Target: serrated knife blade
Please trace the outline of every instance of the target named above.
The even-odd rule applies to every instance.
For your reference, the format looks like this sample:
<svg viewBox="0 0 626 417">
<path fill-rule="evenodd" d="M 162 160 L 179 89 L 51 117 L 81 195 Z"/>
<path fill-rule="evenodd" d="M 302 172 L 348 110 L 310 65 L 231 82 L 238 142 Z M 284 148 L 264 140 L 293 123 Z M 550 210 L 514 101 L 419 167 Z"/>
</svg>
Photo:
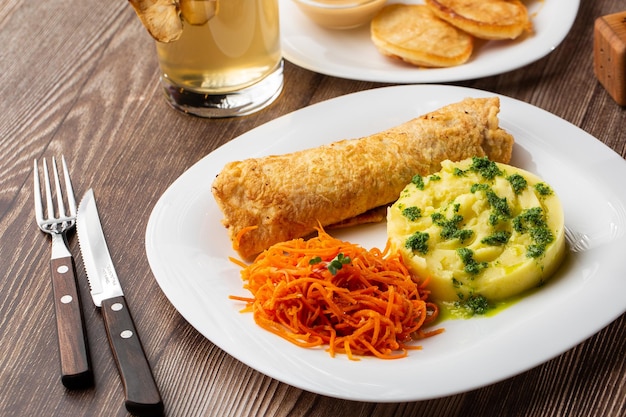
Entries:
<svg viewBox="0 0 626 417">
<path fill-rule="evenodd" d="M 139 416 L 151 416 L 162 415 L 164 407 L 150 367 L 116 273 L 108 248 L 97 208 L 93 190 L 89 189 L 80 202 L 77 215 L 77 235 L 93 301 L 96 306 L 100 307 L 109 343 L 117 365 L 124 388 L 126 409 L 132 414 Z"/>
<path fill-rule="evenodd" d="M 80 231 L 77 230 L 84 264 L 87 274 L 91 294 L 95 305 L 101 308 L 102 300 L 124 295 L 113 264 L 99 219 L 99 215 L 97 209 L 93 189 L 89 189 L 81 201 L 77 212 L 81 214 L 81 220 L 77 219 L 77 229 L 80 228 Z"/>
</svg>

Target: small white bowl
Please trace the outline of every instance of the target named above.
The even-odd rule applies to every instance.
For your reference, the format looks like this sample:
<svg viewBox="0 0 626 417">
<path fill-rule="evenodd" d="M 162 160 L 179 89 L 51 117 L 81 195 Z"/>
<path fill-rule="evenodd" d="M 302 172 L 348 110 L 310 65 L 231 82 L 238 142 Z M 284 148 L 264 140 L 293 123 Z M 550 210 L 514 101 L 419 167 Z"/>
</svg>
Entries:
<svg viewBox="0 0 626 417">
<path fill-rule="evenodd" d="M 294 0 L 301 11 L 317 24 L 324 27 L 334 29 L 351 29 L 369 23 L 376 14 L 384 5 L 387 0 Z"/>
</svg>

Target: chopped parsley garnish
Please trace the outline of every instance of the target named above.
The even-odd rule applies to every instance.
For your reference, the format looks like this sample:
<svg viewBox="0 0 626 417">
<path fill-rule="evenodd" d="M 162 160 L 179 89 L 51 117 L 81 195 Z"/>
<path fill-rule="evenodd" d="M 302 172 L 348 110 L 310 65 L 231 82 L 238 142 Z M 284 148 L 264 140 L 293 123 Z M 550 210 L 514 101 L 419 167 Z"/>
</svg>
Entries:
<svg viewBox="0 0 626 417">
<path fill-rule="evenodd" d="M 497 176 L 502 175 L 502 171 L 498 167 L 496 163 L 488 159 L 488 157 L 472 157 L 472 164 L 470 168 L 472 170 L 479 173 L 483 178 L 490 180 Z"/>
<path fill-rule="evenodd" d="M 516 195 L 520 194 L 527 188 L 528 184 L 526 179 L 521 175 L 516 173 L 517 174 L 513 174 L 507 178 L 513 190 Z"/>
<path fill-rule="evenodd" d="M 515 230 L 519 233 L 526 233 L 530 228 L 545 226 L 545 222 L 543 214 L 543 209 L 540 207 L 534 207 L 525 210 L 513 219 L 513 226 Z"/>
<path fill-rule="evenodd" d="M 441 179 L 440 175 L 434 174 L 429 177 L 429 181 L 440 181 Z"/>
<path fill-rule="evenodd" d="M 418 174 L 414 176 L 413 175 L 411 182 L 412 183 L 420 190 L 423 190 L 424 188 L 424 181 L 422 176 Z"/>
<path fill-rule="evenodd" d="M 402 210 L 402 215 L 409 219 L 409 220 L 414 221 L 421 217 L 422 216 L 420 207 L 414 206 L 410 206 L 412 207 L 407 207 Z"/>
<path fill-rule="evenodd" d="M 492 234 L 482 239 L 481 242 L 482 243 L 493 246 L 501 246 L 506 244 L 509 240 L 511 236 L 511 232 L 507 231 L 497 231 Z"/>
<path fill-rule="evenodd" d="M 491 188 L 488 184 L 476 183 L 470 187 L 470 191 L 471 193 L 475 193 L 477 191 L 487 191 L 491 189 Z"/>
<path fill-rule="evenodd" d="M 541 227 L 536 227 L 530 230 L 531 237 L 535 243 L 528 246 L 527 249 L 527 256 L 531 258 L 537 258 L 543 255 L 548 244 L 552 243 L 554 240 L 554 236 L 549 228 L 545 226 L 539 226 Z"/>
<path fill-rule="evenodd" d="M 350 257 L 346 256 L 345 257 L 343 253 L 338 253 L 338 255 L 328 264 L 328 268 L 329 272 L 333 275 L 337 275 L 338 271 L 342 269 L 344 264 L 345 265 L 350 264 L 351 260 Z"/>
<path fill-rule="evenodd" d="M 478 191 L 484 191 L 488 202 L 492 208 L 492 212 L 489 218 L 489 223 L 493 226 L 502 220 L 506 221 L 511 217 L 510 210 L 506 197 L 501 198 L 494 192 L 490 186 L 486 184 L 476 183 L 471 186 L 470 190 L 473 194 Z"/>
<path fill-rule="evenodd" d="M 473 230 L 469 229 L 461 229 L 454 232 L 453 237 L 459 239 L 462 244 L 465 240 L 472 238 L 473 234 L 474 234 Z"/>
<path fill-rule="evenodd" d="M 535 189 L 540 196 L 548 196 L 553 194 L 552 190 L 549 186 L 544 183 L 539 183 L 535 185 Z"/>
<path fill-rule="evenodd" d="M 508 220 L 511 216 L 510 212 L 510 208 L 508 205 L 506 197 L 499 198 L 496 193 L 489 189 L 486 193 L 487 199 L 492 209 L 492 213 L 489 219 L 491 225 L 495 225 L 501 220 Z"/>
<path fill-rule="evenodd" d="M 455 307 L 460 307 L 465 309 L 472 315 L 476 314 L 481 315 L 485 314 L 492 308 L 488 301 L 484 296 L 480 295 L 472 295 L 466 299 L 465 299 L 461 293 L 458 297 L 462 299 L 455 302 Z"/>
<path fill-rule="evenodd" d="M 533 240 L 539 245 L 545 246 L 553 241 L 554 237 L 552 233 L 548 227 L 544 225 L 531 229 L 530 233 Z"/>
<path fill-rule="evenodd" d="M 547 246 L 554 241 L 554 236 L 552 232 L 545 221 L 543 209 L 540 207 L 533 207 L 522 212 L 520 215 L 513 219 L 513 226 L 516 232 L 521 233 L 529 233 L 533 242 L 527 248 L 527 257 L 533 258 L 537 258 L 543 255 Z"/>
<path fill-rule="evenodd" d="M 427 243 L 429 238 L 429 234 L 424 232 L 420 232 L 418 231 L 409 237 L 405 242 L 405 247 L 419 253 L 426 254 L 428 251 L 428 247 Z"/>
<path fill-rule="evenodd" d="M 440 236 L 445 240 L 457 238 L 462 242 L 472 237 L 474 232 L 470 229 L 461 229 L 459 226 L 464 219 L 463 216 L 459 215 L 458 213 L 460 206 L 459 204 L 454 204 L 454 210 L 455 214 L 448 220 L 442 213 L 438 212 L 431 214 L 431 218 L 434 224 L 441 228 Z"/>
<path fill-rule="evenodd" d="M 538 258 L 542 256 L 545 251 L 545 246 L 534 244 L 530 244 L 532 245 L 528 245 L 526 255 L 527 253 L 527 257 L 532 258 Z"/>
<path fill-rule="evenodd" d="M 476 275 L 488 266 L 486 262 L 477 262 L 473 256 L 474 254 L 472 250 L 468 248 L 460 248 L 456 250 L 458 255 L 461 259 L 465 265 L 464 270 L 467 273 L 471 275 Z"/>
</svg>

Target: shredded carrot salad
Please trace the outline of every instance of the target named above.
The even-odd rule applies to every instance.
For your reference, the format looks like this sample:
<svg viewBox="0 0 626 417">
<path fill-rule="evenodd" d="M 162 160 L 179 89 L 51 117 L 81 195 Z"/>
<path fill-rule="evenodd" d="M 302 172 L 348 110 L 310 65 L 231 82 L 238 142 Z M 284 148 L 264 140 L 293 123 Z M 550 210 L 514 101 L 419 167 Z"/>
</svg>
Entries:
<svg viewBox="0 0 626 417">
<path fill-rule="evenodd" d="M 233 260 L 243 267 L 241 273 L 245 288 L 252 292 L 253 298 L 231 296 L 231 299 L 247 302 L 244 312 L 252 312 L 256 323 L 263 328 L 299 346 L 305 347 L 328 346 L 327 350 L 333 358 L 337 352 L 345 354 L 351 359 L 358 360 L 357 356 L 370 355 L 386 359 L 406 357 L 409 349 L 420 349 L 408 342 L 440 333 L 443 329 L 424 331 L 423 327 L 433 322 L 439 313 L 437 305 L 428 301 L 429 292 L 426 288 L 426 282 L 416 283 L 398 253 L 390 254 L 388 244 L 384 251 L 375 248 L 368 251 L 360 246 L 333 238 L 320 228 L 316 237 L 307 240 L 297 239 L 275 245 L 262 253 L 249 265 Z"/>
</svg>

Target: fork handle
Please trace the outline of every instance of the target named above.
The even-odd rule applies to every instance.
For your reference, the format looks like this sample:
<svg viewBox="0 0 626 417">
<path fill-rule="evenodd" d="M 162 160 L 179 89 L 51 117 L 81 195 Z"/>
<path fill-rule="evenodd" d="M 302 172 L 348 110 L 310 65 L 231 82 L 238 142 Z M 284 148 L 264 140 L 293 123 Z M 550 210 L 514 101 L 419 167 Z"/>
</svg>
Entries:
<svg viewBox="0 0 626 417">
<path fill-rule="evenodd" d="M 63 385 L 69 389 L 87 388 L 93 385 L 93 374 L 87 340 L 86 330 L 79 292 L 77 288 L 75 263 L 72 255 L 60 258 L 52 259 L 50 263 L 57 330 L 61 369 L 61 378 Z"/>
</svg>

